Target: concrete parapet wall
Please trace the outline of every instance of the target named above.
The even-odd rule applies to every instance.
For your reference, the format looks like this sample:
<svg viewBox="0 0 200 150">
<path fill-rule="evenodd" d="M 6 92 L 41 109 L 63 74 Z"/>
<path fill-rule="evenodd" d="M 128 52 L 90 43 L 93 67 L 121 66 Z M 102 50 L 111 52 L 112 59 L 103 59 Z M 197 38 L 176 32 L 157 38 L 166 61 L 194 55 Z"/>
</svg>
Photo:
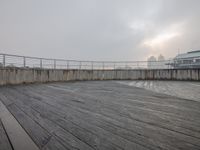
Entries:
<svg viewBox="0 0 200 150">
<path fill-rule="evenodd" d="M 200 69 L 169 69 L 147 70 L 63 70 L 41 69 L 34 69 L 12 68 L 1 68 L 0 71 L 0 85 L 13 84 L 31 83 L 40 82 L 45 82 L 64 81 L 85 80 L 189 80 L 200 81 Z"/>
</svg>

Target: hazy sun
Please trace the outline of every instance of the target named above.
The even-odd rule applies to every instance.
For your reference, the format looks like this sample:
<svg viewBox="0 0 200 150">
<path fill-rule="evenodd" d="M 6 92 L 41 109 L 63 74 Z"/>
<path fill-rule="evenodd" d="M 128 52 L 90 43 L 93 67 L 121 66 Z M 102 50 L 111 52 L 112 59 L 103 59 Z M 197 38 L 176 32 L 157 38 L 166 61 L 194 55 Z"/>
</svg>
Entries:
<svg viewBox="0 0 200 150">
<path fill-rule="evenodd" d="M 163 33 L 159 35 L 158 35 L 155 37 L 144 42 L 144 46 L 145 45 L 153 47 L 156 46 L 160 46 L 169 40 L 179 35 L 180 34 L 173 32 L 175 33 Z"/>
</svg>

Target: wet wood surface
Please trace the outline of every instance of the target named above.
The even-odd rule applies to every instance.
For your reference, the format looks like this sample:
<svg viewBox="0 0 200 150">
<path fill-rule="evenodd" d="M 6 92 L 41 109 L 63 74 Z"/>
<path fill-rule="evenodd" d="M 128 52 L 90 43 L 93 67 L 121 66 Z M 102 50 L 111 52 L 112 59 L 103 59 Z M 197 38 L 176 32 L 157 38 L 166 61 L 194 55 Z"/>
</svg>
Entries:
<svg viewBox="0 0 200 150">
<path fill-rule="evenodd" d="M 12 148 L 7 135 L 3 125 L 0 119 L 0 150 L 12 150 Z"/>
<path fill-rule="evenodd" d="M 185 99 L 154 92 L 147 90 L 118 83 L 118 81 L 89 81 L 85 82 L 76 82 L 26 85 L 0 87 L 0 99 L 40 149 L 54 150 L 75 149 L 90 150 L 94 149 L 107 150 L 117 149 L 138 150 L 157 150 L 161 149 L 172 150 L 200 150 L 200 102 L 189 99 Z"/>
<path fill-rule="evenodd" d="M 124 84 L 137 87 L 142 88 L 156 92 L 178 97 L 182 98 L 187 99 L 198 101 L 200 102 L 200 82 L 194 81 L 169 81 L 151 80 L 136 80 L 132 81 L 118 81 L 118 83 Z"/>
</svg>

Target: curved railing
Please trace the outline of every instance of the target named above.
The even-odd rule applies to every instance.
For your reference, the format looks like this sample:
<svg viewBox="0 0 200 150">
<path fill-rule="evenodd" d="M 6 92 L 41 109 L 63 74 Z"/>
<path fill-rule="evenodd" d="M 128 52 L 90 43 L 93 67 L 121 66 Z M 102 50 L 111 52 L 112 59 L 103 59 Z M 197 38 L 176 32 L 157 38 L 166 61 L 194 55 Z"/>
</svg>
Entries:
<svg viewBox="0 0 200 150">
<path fill-rule="evenodd" d="M 73 60 L 57 59 L 43 58 L 35 57 L 23 56 L 7 54 L 0 54 L 0 67 L 11 67 L 30 68 L 51 69 L 78 69 L 95 70 L 122 69 L 128 70 L 131 69 L 172 69 L 173 67 L 173 60 L 157 61 L 149 61 L 151 62 L 145 61 L 85 61 Z"/>
<path fill-rule="evenodd" d="M 169 60 L 163 61 L 149 61 L 151 62 L 143 61 L 126 61 L 122 62 L 100 61 L 84 61 L 72 60 L 54 59 L 31 57 L 14 55 L 4 54 L 0 54 L 0 85 L 16 84 L 31 83 L 42 83 L 60 81 L 74 81 L 97 80 L 189 80 L 200 81 L 200 65 L 195 66 L 199 61 L 188 64 L 182 63 L 176 63 Z"/>
</svg>

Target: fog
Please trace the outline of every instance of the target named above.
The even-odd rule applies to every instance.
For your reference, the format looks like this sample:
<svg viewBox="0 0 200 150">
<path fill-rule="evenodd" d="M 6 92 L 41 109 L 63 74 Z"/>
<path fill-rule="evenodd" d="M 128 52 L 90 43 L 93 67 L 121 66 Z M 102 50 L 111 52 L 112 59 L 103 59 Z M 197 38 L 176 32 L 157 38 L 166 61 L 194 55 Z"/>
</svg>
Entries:
<svg viewBox="0 0 200 150">
<path fill-rule="evenodd" d="M 199 28 L 200 24 L 200 1 L 198 0 L 109 0 L 35 0 L 0 0 L 0 52 L 5 53 L 43 57 L 86 60 L 111 60 L 115 61 L 134 60 L 146 60 L 149 56 L 153 55 L 157 56 L 161 54 L 168 58 L 174 57 L 178 52 L 186 52 L 192 50 L 196 50 L 200 49 L 200 32 Z"/>
</svg>

